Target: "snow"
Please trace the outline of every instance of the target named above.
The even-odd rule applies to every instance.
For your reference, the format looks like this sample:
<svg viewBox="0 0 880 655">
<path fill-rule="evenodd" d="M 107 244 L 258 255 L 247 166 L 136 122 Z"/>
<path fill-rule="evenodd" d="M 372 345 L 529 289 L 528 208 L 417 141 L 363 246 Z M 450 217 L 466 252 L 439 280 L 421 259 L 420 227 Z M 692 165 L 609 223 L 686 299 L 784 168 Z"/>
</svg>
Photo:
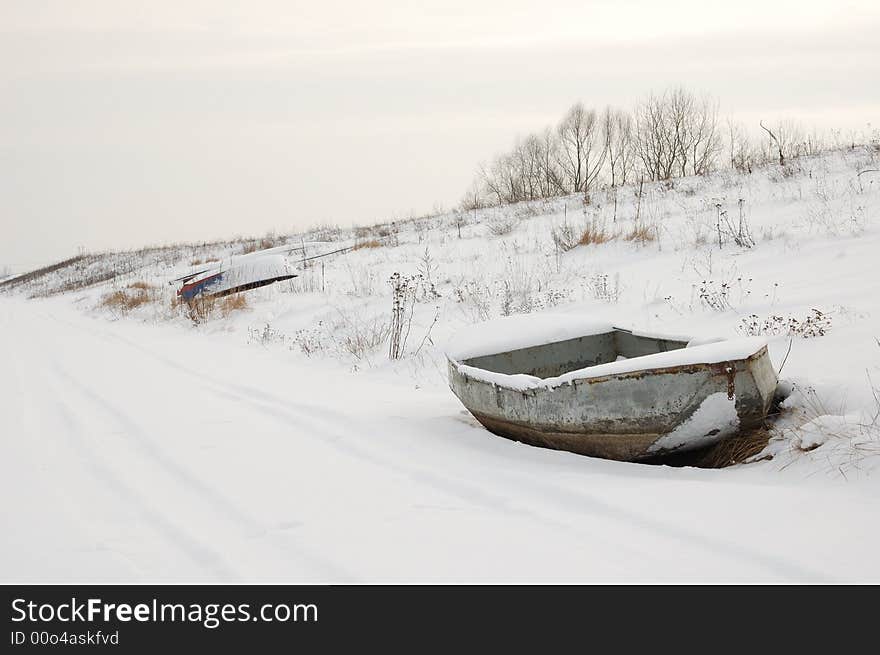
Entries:
<svg viewBox="0 0 880 655">
<path fill-rule="evenodd" d="M 594 315 L 571 313 L 543 313 L 504 317 L 468 326 L 455 333 L 446 346 L 446 355 L 455 362 L 487 355 L 543 345 L 622 329 L 631 331 L 634 335 L 660 339 L 689 342 L 692 337 L 636 329 L 623 322 L 613 323 L 596 319 Z M 709 337 L 708 341 L 717 341 L 722 339 Z"/>
<path fill-rule="evenodd" d="M 746 176 L 730 173 L 675 181 L 674 188 L 646 182 L 640 216 L 656 218 L 660 240 L 640 246 L 622 239 L 557 253 L 551 228 L 595 218 L 614 230 L 632 227 L 636 198 L 632 188 L 618 189 L 617 217 L 603 191 L 585 209 L 581 196 L 466 214 L 459 239 L 455 214 L 385 226 L 393 236 L 386 245 L 323 260 L 296 278 L 246 293 L 248 307 L 195 324 L 172 300 L 177 288 L 168 281 L 202 267 L 194 261 L 234 256 L 242 242 L 87 256 L 72 267 L 0 296 L 0 458 L 1 582 L 564 582 L 879 582 L 880 432 L 873 420 L 880 377 L 880 283 L 874 266 L 880 247 L 880 187 L 854 176 L 863 168 L 877 168 L 879 154 L 859 148 L 796 161 L 785 175 L 775 165 Z M 493 350 L 609 325 L 633 325 L 649 333 L 692 335 L 690 352 L 712 337 L 735 341 L 747 316 L 804 317 L 815 307 L 831 318 L 827 334 L 812 339 L 764 334 L 774 366 L 793 387 L 767 448 L 753 463 L 715 470 L 618 463 L 532 447 L 493 436 L 469 416 L 449 389 L 444 345 L 467 326 L 506 314 L 581 316 L 526 335 L 516 319 L 485 337 Z M 386 339 L 371 340 L 374 323 L 388 320 L 392 303 L 388 278 L 395 270 L 408 276 L 427 271 L 440 297 L 420 288 L 404 359 L 388 361 Z M 712 240 L 717 201 L 736 213 L 740 197 L 758 244 L 749 250 Z M 152 284 L 156 299 L 125 313 L 101 302 L 106 294 L 140 281 Z M 725 426 L 720 398 L 693 417 L 689 429 Z M 354 232 L 314 232 L 288 239 L 352 243 Z M 489 234 L 488 222 L 511 217 L 516 228 L 500 237 Z M 700 296 L 716 292 L 724 281 L 731 290 L 713 308 Z M 619 277 L 619 294 L 608 294 L 601 281 Z"/>
<path fill-rule="evenodd" d="M 458 364 L 456 367 L 461 374 L 469 378 L 517 391 L 524 391 L 538 388 L 544 383 L 543 379 L 538 377 L 526 374 L 504 374 L 468 365 Z"/>
<path fill-rule="evenodd" d="M 600 334 L 612 331 L 614 327 L 611 323 L 600 321 L 591 316 L 575 314 L 556 314 L 547 313 L 536 315 L 510 316 L 469 326 L 459 331 L 450 339 L 446 349 L 447 356 L 456 362 L 477 357 L 553 343 L 595 334 Z"/>
<path fill-rule="evenodd" d="M 248 284 L 256 281 L 275 278 L 294 274 L 294 268 L 285 256 L 277 255 L 267 255 L 249 260 L 239 260 L 228 267 L 222 267 L 218 269 L 223 272 L 223 281 L 214 291 L 219 291 L 234 288 L 244 284 Z"/>
<path fill-rule="evenodd" d="M 729 399 L 726 393 L 716 393 L 708 395 L 691 417 L 668 434 L 660 438 L 648 449 L 653 452 L 677 450 L 686 444 L 691 448 L 699 448 L 721 440 L 736 433 L 739 427 L 739 419 L 736 411 L 735 396 Z"/>
<path fill-rule="evenodd" d="M 643 370 L 700 364 L 711 364 L 748 358 L 766 346 L 767 340 L 762 337 L 749 337 L 712 343 L 668 351 L 594 366 L 569 372 L 559 376 L 543 380 L 542 385 L 553 387 L 570 383 L 576 380 L 623 374 Z"/>
</svg>

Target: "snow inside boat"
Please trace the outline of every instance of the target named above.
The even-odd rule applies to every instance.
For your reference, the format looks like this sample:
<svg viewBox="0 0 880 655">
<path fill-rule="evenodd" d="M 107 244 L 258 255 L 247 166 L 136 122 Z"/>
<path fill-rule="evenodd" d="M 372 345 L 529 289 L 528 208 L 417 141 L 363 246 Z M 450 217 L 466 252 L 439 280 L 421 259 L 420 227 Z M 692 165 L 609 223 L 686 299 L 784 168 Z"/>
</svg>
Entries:
<svg viewBox="0 0 880 655">
<path fill-rule="evenodd" d="M 778 382 L 763 338 L 748 338 L 702 343 L 685 338 L 650 335 L 569 315 L 507 318 L 478 325 L 457 335 L 447 353 L 450 387 L 471 414 L 492 433 L 524 443 L 615 460 L 637 461 L 712 445 L 743 430 L 759 427 L 767 416 Z"/>
</svg>

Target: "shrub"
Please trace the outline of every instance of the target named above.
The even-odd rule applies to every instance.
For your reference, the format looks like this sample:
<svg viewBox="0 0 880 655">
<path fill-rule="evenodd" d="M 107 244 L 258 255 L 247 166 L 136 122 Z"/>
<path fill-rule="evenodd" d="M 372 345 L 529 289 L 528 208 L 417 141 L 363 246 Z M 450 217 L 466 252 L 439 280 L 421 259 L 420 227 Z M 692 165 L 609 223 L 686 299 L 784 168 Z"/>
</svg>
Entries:
<svg viewBox="0 0 880 655">
<path fill-rule="evenodd" d="M 605 243 L 615 238 L 607 232 L 603 225 L 595 221 L 591 221 L 582 232 L 578 241 L 578 245 L 596 245 Z"/>
<path fill-rule="evenodd" d="M 393 360 L 403 357 L 407 340 L 411 329 L 414 307 L 414 302 L 419 276 L 402 276 L 396 272 L 391 277 L 389 281 L 392 288 L 392 314 L 390 327 L 389 358 Z"/>
<path fill-rule="evenodd" d="M 768 335 L 774 335 L 797 336 L 803 338 L 812 338 L 823 336 L 831 329 L 831 317 L 815 308 L 806 317 L 801 318 L 791 315 L 786 316 L 772 315 L 763 319 L 754 314 L 742 319 L 739 327 L 739 331 L 749 336 Z"/>
<path fill-rule="evenodd" d="M 596 274 L 591 277 L 589 281 L 589 287 L 595 299 L 613 303 L 618 301 L 621 293 L 619 272 L 618 272 L 610 283 L 608 274 Z"/>
<path fill-rule="evenodd" d="M 363 361 L 388 338 L 390 331 L 390 324 L 379 316 L 367 319 L 362 316 L 340 312 L 336 321 L 319 321 L 314 328 L 308 328 L 297 331 L 291 340 L 290 349 L 296 347 L 307 356 L 324 353 L 336 356 L 348 355 L 359 361 Z"/>
<path fill-rule="evenodd" d="M 730 292 L 731 288 L 730 284 L 726 282 L 721 282 L 719 286 L 712 280 L 701 282 L 697 290 L 700 303 L 703 308 L 721 312 L 731 308 L 730 299 Z"/>
<path fill-rule="evenodd" d="M 579 238 L 572 226 L 566 223 L 561 226 L 555 227 L 551 230 L 551 236 L 554 243 L 559 250 L 563 252 L 567 252 L 578 245 Z"/>
<path fill-rule="evenodd" d="M 284 343 L 286 339 L 286 335 L 282 332 L 274 328 L 267 322 L 262 329 L 248 327 L 248 342 L 258 344 L 266 347 L 274 343 Z"/>
<path fill-rule="evenodd" d="M 508 234 L 513 231 L 516 224 L 514 220 L 510 218 L 498 218 L 489 222 L 487 226 L 490 234 L 497 237 Z"/>
</svg>

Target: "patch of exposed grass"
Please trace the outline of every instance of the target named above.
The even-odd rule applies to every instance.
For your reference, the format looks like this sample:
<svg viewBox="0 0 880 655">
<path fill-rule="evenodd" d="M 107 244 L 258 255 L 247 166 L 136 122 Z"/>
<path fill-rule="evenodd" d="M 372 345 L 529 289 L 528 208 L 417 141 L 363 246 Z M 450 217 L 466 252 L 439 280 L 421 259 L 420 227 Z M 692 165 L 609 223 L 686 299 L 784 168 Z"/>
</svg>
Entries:
<svg viewBox="0 0 880 655">
<path fill-rule="evenodd" d="M 588 224 L 578 240 L 578 245 L 597 245 L 605 243 L 613 239 L 614 235 L 610 234 L 600 223 L 593 222 Z"/>
<path fill-rule="evenodd" d="M 383 246 L 382 242 L 376 239 L 371 239 L 357 243 L 353 246 L 353 250 L 378 248 Z"/>
<path fill-rule="evenodd" d="M 128 289 L 135 289 L 147 291 L 150 291 L 156 288 L 154 285 L 145 281 L 137 281 L 128 285 Z"/>
<path fill-rule="evenodd" d="M 174 307 L 181 308 L 186 316 L 195 325 L 206 323 L 211 318 L 217 303 L 217 299 L 211 295 L 200 294 L 194 298 L 187 300 L 175 299 L 172 304 Z"/>
<path fill-rule="evenodd" d="M 635 223 L 629 231 L 623 234 L 623 238 L 627 241 L 639 243 L 645 243 L 655 241 L 657 238 L 657 232 L 656 227 L 643 224 L 644 223 Z"/>
<path fill-rule="evenodd" d="M 124 289 L 119 289 L 108 293 L 103 296 L 101 300 L 101 306 L 120 312 L 124 314 L 128 312 L 151 302 L 155 301 L 156 297 L 153 286 L 143 282 L 130 285 Z"/>
<path fill-rule="evenodd" d="M 222 315 L 226 318 L 231 312 L 247 309 L 248 305 L 247 299 L 245 295 L 240 293 L 229 295 L 221 298 L 218 304 L 219 309 Z"/>
</svg>

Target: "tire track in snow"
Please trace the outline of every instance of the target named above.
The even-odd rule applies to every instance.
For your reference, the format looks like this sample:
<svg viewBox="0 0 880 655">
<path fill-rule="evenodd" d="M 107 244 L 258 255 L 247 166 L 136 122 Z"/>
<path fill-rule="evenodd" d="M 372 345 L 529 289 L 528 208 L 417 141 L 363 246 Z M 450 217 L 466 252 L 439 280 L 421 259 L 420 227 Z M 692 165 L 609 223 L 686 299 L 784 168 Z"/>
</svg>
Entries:
<svg viewBox="0 0 880 655">
<path fill-rule="evenodd" d="M 56 362 L 54 369 L 59 378 L 66 380 L 70 386 L 116 422 L 128 438 L 126 442 L 160 466 L 163 471 L 183 487 L 191 491 L 217 515 L 246 531 L 245 537 L 264 536 L 272 546 L 289 556 L 291 549 L 307 567 L 309 574 L 316 575 L 321 579 L 339 581 L 357 579 L 352 574 L 336 564 L 316 555 L 299 544 L 288 534 L 279 534 L 264 526 L 189 472 L 156 446 L 152 439 L 136 424 L 107 400 L 73 377 Z"/>
<path fill-rule="evenodd" d="M 153 509 L 146 499 L 121 479 L 110 466 L 106 465 L 97 450 L 83 434 L 82 426 L 61 394 L 56 394 L 58 410 L 69 429 L 63 432 L 68 435 L 74 449 L 84 454 L 84 461 L 91 475 L 117 497 L 121 499 L 143 519 L 146 524 L 151 526 L 178 550 L 186 554 L 199 568 L 206 569 L 212 578 L 228 581 L 238 581 L 239 577 L 219 553 L 176 525 L 157 510 Z M 124 554 L 127 558 L 135 560 L 130 554 Z"/>
<path fill-rule="evenodd" d="M 689 546 L 696 544 L 708 552 L 721 553 L 737 561 L 748 560 L 770 572 L 784 575 L 795 581 L 829 582 L 836 580 L 820 572 L 803 567 L 772 555 L 742 548 L 710 536 L 686 529 L 672 527 L 661 521 L 606 502 L 588 494 L 544 483 L 541 487 L 541 492 L 556 502 L 567 506 L 571 511 L 583 513 L 585 508 L 590 508 L 590 516 L 597 515 L 638 527 L 680 542 L 684 545 Z M 519 478 L 516 483 L 538 488 L 527 479 Z"/>
<path fill-rule="evenodd" d="M 112 339 L 137 350 L 164 365 L 227 392 L 227 397 L 237 398 L 244 397 L 281 406 L 288 410 L 296 410 L 308 414 L 308 420 L 311 425 L 321 424 L 333 429 L 338 429 L 341 423 L 355 433 L 363 424 L 345 414 L 322 406 L 321 414 L 332 416 L 333 420 L 315 414 L 315 406 L 297 402 L 292 399 L 277 397 L 263 390 L 232 382 L 208 375 L 201 371 L 183 364 L 151 349 L 138 342 L 102 329 L 100 334 L 106 339 Z M 73 327 L 84 330 L 82 326 L 69 323 Z"/>
<path fill-rule="evenodd" d="M 529 509 L 511 506 L 511 500 L 503 495 L 422 469 L 381 456 L 355 445 L 345 438 L 346 430 L 350 433 L 363 429 L 363 424 L 342 416 L 339 422 L 345 424 L 348 429 L 339 431 L 339 425 L 327 420 L 317 421 L 313 416 L 302 413 L 302 408 L 308 408 L 314 411 L 313 407 L 280 399 L 262 391 L 214 378 L 166 357 L 124 337 L 103 331 L 103 336 L 111 338 L 140 351 L 166 366 L 191 376 L 205 383 L 201 388 L 229 400 L 243 402 L 265 415 L 271 416 L 288 430 L 291 424 L 306 428 L 302 433 L 316 441 L 358 461 L 366 463 L 481 508 L 524 518 L 544 525 L 548 527 L 605 542 L 619 551 L 631 550 L 624 545 L 599 537 L 594 533 L 589 533 L 563 522 L 557 521 Z M 299 411 L 290 408 L 290 404 L 294 405 Z"/>
</svg>

